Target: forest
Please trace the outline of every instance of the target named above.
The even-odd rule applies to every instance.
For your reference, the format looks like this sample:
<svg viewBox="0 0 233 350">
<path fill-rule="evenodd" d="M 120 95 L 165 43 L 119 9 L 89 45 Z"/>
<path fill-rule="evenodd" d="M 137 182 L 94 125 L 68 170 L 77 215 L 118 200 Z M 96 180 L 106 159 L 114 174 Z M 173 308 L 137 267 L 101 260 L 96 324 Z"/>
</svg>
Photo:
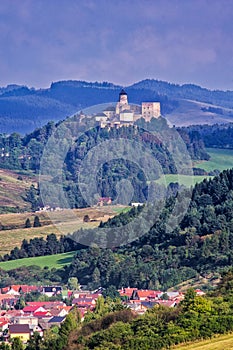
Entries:
<svg viewBox="0 0 233 350">
<path fill-rule="evenodd" d="M 165 119 L 161 118 L 150 123 L 149 127 L 152 127 L 158 134 L 148 131 L 148 126 L 142 123 L 137 126 L 124 127 L 117 129 L 102 129 L 98 127 L 93 127 L 76 139 L 69 149 L 64 160 L 62 185 L 65 192 L 67 201 L 70 208 L 78 208 L 86 207 L 88 204 L 80 192 L 80 189 L 77 183 L 80 169 L 83 159 L 87 156 L 90 151 L 103 142 L 109 142 L 110 147 L 108 151 L 113 153 L 115 150 L 109 141 L 114 140 L 122 140 L 127 139 L 135 148 L 141 145 L 142 149 L 148 150 L 149 154 L 160 164 L 163 174 L 172 174 L 177 173 L 177 169 L 171 154 L 169 153 L 168 148 L 159 135 L 161 130 L 170 130 L 167 125 Z M 44 148 L 49 138 L 60 124 L 55 124 L 52 121 L 43 127 L 23 137 L 15 133 L 8 136 L 4 134 L 0 134 L 0 146 L 1 150 L 0 167 L 23 172 L 31 172 L 38 173 L 40 169 L 41 159 Z M 132 201 L 139 202 L 146 202 L 148 194 L 148 185 L 143 171 L 145 160 L 142 156 L 138 164 L 128 159 L 124 159 L 120 156 L 116 159 L 109 160 L 105 162 L 97 175 L 97 189 L 100 196 L 106 197 L 110 197 L 114 200 L 117 196 L 117 184 L 122 180 L 129 180 L 133 186 L 134 194 Z M 205 150 L 204 142 L 197 132 L 188 134 L 183 128 L 179 133 L 192 160 L 208 160 L 209 156 Z M 43 205 L 60 206 L 53 197 L 52 193 L 56 192 L 55 187 L 59 178 L 53 177 L 54 188 L 51 187 L 48 197 L 43 199 L 47 202 L 43 204 L 40 195 L 40 189 L 33 186 L 25 195 L 25 200 L 31 203 L 32 211 Z M 69 124 L 64 130 L 59 131 L 69 135 L 70 130 Z M 69 141 L 69 136 L 64 141 L 64 146 L 68 145 Z M 54 167 L 51 160 L 50 168 Z M 195 173 L 199 172 L 196 168 Z"/>
</svg>

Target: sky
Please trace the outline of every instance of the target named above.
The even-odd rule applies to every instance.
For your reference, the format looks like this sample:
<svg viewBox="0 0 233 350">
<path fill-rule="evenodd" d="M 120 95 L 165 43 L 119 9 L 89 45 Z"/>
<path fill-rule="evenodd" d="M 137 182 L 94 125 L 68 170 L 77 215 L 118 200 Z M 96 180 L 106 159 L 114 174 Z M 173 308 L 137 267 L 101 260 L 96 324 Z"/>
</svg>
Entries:
<svg viewBox="0 0 233 350">
<path fill-rule="evenodd" d="M 0 86 L 15 83 L 37 88 L 45 88 L 50 86 L 51 82 L 62 80 L 106 81 L 125 86 L 129 85 L 144 79 L 157 79 L 179 84 L 192 83 L 212 89 L 233 90 L 233 0 L 83 0 L 0 0 Z"/>
</svg>

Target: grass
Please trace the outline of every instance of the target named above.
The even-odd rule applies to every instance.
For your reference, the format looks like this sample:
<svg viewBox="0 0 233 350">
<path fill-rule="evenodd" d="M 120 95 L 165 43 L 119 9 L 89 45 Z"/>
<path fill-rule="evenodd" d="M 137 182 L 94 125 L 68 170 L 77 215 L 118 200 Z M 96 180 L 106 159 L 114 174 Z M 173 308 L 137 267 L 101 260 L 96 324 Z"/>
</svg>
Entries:
<svg viewBox="0 0 233 350">
<path fill-rule="evenodd" d="M 24 266 L 26 267 L 34 265 L 38 266 L 42 268 L 47 267 L 50 269 L 55 268 L 59 269 L 60 268 L 71 263 L 72 259 L 76 252 L 69 252 L 67 253 L 59 254 L 46 256 L 29 258 L 20 259 L 11 261 L 3 262 L 0 263 L 0 268 L 7 271 L 10 270 L 20 267 Z"/>
<path fill-rule="evenodd" d="M 194 163 L 194 167 L 201 168 L 208 172 L 212 171 L 216 169 L 222 171 L 226 169 L 233 168 L 233 150 L 227 149 L 220 149 L 208 148 L 206 149 L 210 157 L 210 161 L 199 161 Z M 156 181 L 158 183 L 167 185 L 172 182 L 177 182 L 181 185 L 188 187 L 192 187 L 191 186 L 202 181 L 206 178 L 211 178 L 211 176 L 194 176 L 182 175 L 170 174 L 166 174 Z"/>
<path fill-rule="evenodd" d="M 217 169 L 220 171 L 222 171 L 226 169 L 233 168 L 233 150 L 229 149 L 222 149 L 206 148 L 207 152 L 210 156 L 211 157 L 209 161 L 203 161 L 195 163 L 195 167 L 199 167 L 209 172 L 210 171 Z"/>
<path fill-rule="evenodd" d="M 195 184 L 200 182 L 204 180 L 203 179 L 207 178 L 211 178 L 211 176 L 193 176 L 185 175 L 169 174 L 165 174 L 165 175 L 159 178 L 156 182 L 162 185 L 163 184 L 167 185 L 171 183 L 172 181 L 173 183 L 177 182 L 181 185 L 188 187 L 194 186 Z"/>
<path fill-rule="evenodd" d="M 228 335 L 218 336 L 209 340 L 202 341 L 191 343 L 193 344 L 177 346 L 172 349 L 177 350 L 224 350 L 222 349 L 229 350 L 233 350 L 233 334 L 226 334 Z"/>
</svg>

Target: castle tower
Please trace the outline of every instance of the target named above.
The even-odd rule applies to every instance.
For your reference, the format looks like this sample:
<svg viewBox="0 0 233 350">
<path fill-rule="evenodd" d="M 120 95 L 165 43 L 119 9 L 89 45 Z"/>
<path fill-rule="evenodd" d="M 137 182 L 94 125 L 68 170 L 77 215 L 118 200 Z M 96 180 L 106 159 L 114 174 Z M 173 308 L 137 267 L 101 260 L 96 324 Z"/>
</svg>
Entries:
<svg viewBox="0 0 233 350">
<path fill-rule="evenodd" d="M 125 110 L 129 110 L 130 108 L 129 104 L 128 103 L 128 96 L 124 89 L 122 89 L 119 95 L 119 101 L 116 106 L 116 114 L 118 114 L 122 111 Z"/>
</svg>

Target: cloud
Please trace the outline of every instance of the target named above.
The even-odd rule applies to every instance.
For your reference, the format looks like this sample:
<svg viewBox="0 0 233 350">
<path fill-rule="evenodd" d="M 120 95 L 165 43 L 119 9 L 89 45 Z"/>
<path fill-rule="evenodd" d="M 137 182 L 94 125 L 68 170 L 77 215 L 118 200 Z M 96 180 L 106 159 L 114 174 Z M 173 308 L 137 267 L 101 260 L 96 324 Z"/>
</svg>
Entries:
<svg viewBox="0 0 233 350">
<path fill-rule="evenodd" d="M 155 78 L 178 82 L 192 82 L 215 88 L 231 88 L 233 79 L 229 77 L 229 73 L 233 68 L 232 57 L 233 53 L 232 38 L 233 29 L 232 16 L 233 4 L 227 0 L 198 0 L 194 1 L 178 0 L 147 0 L 143 1 L 123 0 L 112 2 L 105 0 L 90 0 L 86 1 L 68 0 L 47 1 L 43 0 L 24 0 L 18 1 L 12 0 L 8 2 L 0 2 L 0 78 L 0 86 L 11 82 L 24 83 L 33 86 L 48 86 L 50 82 L 62 79 L 106 80 L 124 84 L 130 83 L 143 78 Z"/>
</svg>

